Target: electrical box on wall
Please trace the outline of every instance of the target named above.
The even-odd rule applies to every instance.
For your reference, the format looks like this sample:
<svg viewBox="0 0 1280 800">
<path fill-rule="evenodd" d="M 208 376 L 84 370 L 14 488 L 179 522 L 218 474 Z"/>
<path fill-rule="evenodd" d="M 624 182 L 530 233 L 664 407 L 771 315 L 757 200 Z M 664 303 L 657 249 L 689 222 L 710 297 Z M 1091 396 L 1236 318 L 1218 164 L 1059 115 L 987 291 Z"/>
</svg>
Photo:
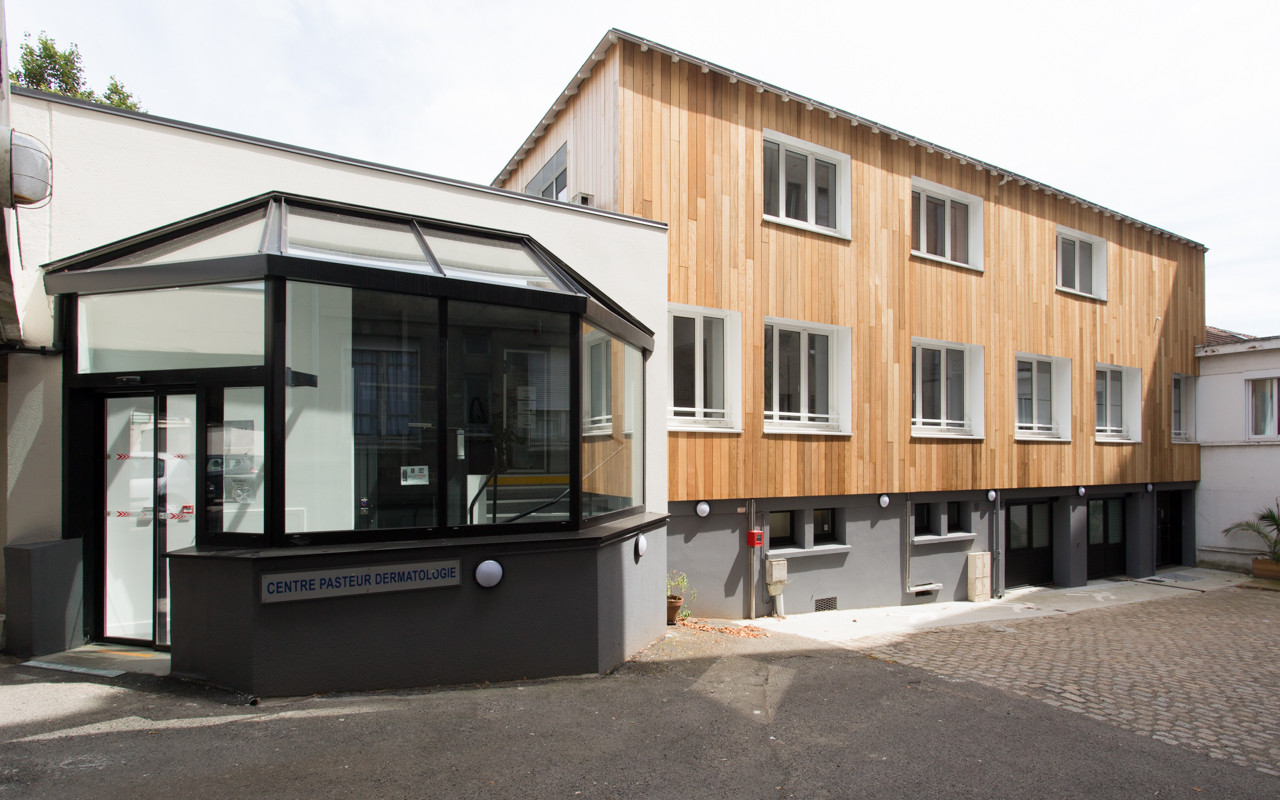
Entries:
<svg viewBox="0 0 1280 800">
<path fill-rule="evenodd" d="M 763 547 L 763 530 L 751 530 L 747 532 L 747 542 L 749 547 Z"/>
</svg>

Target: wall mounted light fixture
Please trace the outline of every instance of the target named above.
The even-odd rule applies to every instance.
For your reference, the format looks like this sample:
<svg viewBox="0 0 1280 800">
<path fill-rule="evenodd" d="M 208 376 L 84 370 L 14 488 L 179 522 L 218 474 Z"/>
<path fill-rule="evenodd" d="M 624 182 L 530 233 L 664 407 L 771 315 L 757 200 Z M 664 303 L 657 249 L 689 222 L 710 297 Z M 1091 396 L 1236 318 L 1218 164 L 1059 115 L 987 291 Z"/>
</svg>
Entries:
<svg viewBox="0 0 1280 800">
<path fill-rule="evenodd" d="M 475 577 L 478 584 L 485 588 L 491 588 L 497 585 L 501 580 L 503 576 L 503 568 L 497 561 L 491 560 L 485 560 L 478 565 L 475 572 Z"/>
</svg>

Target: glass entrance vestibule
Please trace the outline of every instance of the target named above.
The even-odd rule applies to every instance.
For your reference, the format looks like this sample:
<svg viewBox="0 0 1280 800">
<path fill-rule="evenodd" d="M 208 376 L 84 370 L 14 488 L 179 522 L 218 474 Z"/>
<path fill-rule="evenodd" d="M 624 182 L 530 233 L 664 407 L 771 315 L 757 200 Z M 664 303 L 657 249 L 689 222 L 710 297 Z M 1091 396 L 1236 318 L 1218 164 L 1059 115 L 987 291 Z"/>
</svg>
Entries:
<svg viewBox="0 0 1280 800">
<path fill-rule="evenodd" d="M 91 488 L 64 501 L 65 535 L 84 538 L 90 636 L 173 646 L 175 670 L 242 688 L 272 687 L 271 678 L 242 680 L 215 651 L 238 645 L 219 636 L 238 604 L 249 610 L 239 624 L 310 626 L 296 608 L 319 609 L 343 596 L 356 607 L 403 595 L 399 616 L 422 616 L 420 597 L 476 589 L 461 577 L 479 563 L 530 558 L 545 576 L 581 570 L 572 554 L 619 546 L 663 521 L 644 510 L 644 360 L 653 347 L 652 332 L 528 237 L 273 193 L 48 266 L 46 288 L 59 299 L 65 341 L 66 477 L 69 485 Z M 456 675 L 458 670 L 379 666 L 377 681 L 349 680 L 361 667 L 354 663 L 281 684 L 294 688 L 424 684 Z M 283 613 L 271 587 L 329 581 L 346 572 L 341 584 L 366 592 L 305 592 Z M 454 582 L 380 586 L 359 575 L 404 573 L 425 563 Z M 456 601 L 447 613 L 463 620 L 476 609 Z"/>
</svg>

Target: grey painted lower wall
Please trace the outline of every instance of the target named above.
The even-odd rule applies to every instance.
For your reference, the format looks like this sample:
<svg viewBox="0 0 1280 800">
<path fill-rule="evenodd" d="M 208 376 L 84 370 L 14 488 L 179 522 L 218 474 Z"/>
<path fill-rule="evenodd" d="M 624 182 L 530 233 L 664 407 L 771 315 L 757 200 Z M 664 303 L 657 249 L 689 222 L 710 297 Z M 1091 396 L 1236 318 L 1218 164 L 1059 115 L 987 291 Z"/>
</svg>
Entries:
<svg viewBox="0 0 1280 800">
<path fill-rule="evenodd" d="M 596 672 L 611 668 L 665 633 L 662 585 L 665 531 L 660 527 L 644 535 L 655 544 L 643 557 L 636 557 L 636 532 L 608 541 L 549 547 L 523 542 L 389 549 L 306 548 L 307 552 L 264 551 L 229 553 L 182 551 L 172 556 L 172 674 L 266 696 L 521 679 Z M 457 559 L 462 579 L 455 586 L 263 604 L 259 596 L 262 573 L 319 570 Z M 474 578 L 476 566 L 488 558 L 501 563 L 503 579 L 493 588 L 482 588 Z"/>
<path fill-rule="evenodd" d="M 1123 497 L 1125 533 L 1123 574 L 1133 578 L 1148 577 L 1156 572 L 1156 495 L 1161 491 L 1180 492 L 1186 509 L 1180 541 L 1194 542 L 1191 485 L 1122 485 L 1086 487 L 1083 496 L 1075 486 L 997 491 L 993 501 L 986 491 L 890 495 L 888 506 L 881 508 L 878 495 L 711 501 L 707 517 L 697 516 L 695 503 L 671 503 L 668 530 L 668 567 L 686 573 L 697 597 L 690 607 L 694 616 L 748 618 L 752 612 L 752 577 L 754 572 L 754 616 L 774 614 L 776 607 L 765 586 L 765 560 L 785 558 L 788 577 L 782 596 L 783 611 L 789 615 L 828 608 L 845 609 L 918 604 L 968 599 L 968 554 L 992 552 L 992 592 L 998 595 L 1004 591 L 1005 505 L 1010 502 L 1049 502 L 1053 539 L 1051 551 L 1053 583 L 1066 587 L 1086 585 L 1089 572 L 1089 499 Z M 798 521 L 791 544 L 770 548 L 767 529 L 772 511 L 790 511 Z M 814 542 L 813 510 L 835 508 L 838 532 L 835 542 Z M 753 548 L 747 544 L 748 529 L 764 530 L 765 547 Z M 918 533 L 917 516 L 929 515 L 928 533 Z M 959 522 L 947 523 L 953 514 Z"/>
</svg>

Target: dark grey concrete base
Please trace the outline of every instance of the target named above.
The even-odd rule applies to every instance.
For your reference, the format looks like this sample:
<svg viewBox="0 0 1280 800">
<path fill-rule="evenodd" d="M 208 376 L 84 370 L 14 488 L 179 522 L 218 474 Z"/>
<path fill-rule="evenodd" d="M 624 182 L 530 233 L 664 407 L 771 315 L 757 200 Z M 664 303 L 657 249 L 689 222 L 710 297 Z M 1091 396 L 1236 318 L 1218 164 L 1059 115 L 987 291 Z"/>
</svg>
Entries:
<svg viewBox="0 0 1280 800">
<path fill-rule="evenodd" d="M 173 554 L 170 560 L 173 617 L 171 674 L 256 694 L 273 696 L 520 679 L 599 672 L 612 668 L 665 633 L 665 529 L 649 530 L 647 555 L 636 557 L 636 530 L 621 536 L 571 542 L 506 542 L 421 544 L 413 546 L 214 552 L 191 549 Z M 263 604 L 259 598 L 261 574 L 456 559 L 462 580 L 458 586 Z M 504 568 L 501 583 L 487 590 L 475 582 L 475 567 L 487 558 L 497 560 Z"/>
<path fill-rule="evenodd" d="M 77 539 L 7 545 L 4 549 L 7 601 L 6 621 L 6 652 L 23 657 L 39 656 L 80 646 L 84 643 L 82 541 Z"/>
</svg>

